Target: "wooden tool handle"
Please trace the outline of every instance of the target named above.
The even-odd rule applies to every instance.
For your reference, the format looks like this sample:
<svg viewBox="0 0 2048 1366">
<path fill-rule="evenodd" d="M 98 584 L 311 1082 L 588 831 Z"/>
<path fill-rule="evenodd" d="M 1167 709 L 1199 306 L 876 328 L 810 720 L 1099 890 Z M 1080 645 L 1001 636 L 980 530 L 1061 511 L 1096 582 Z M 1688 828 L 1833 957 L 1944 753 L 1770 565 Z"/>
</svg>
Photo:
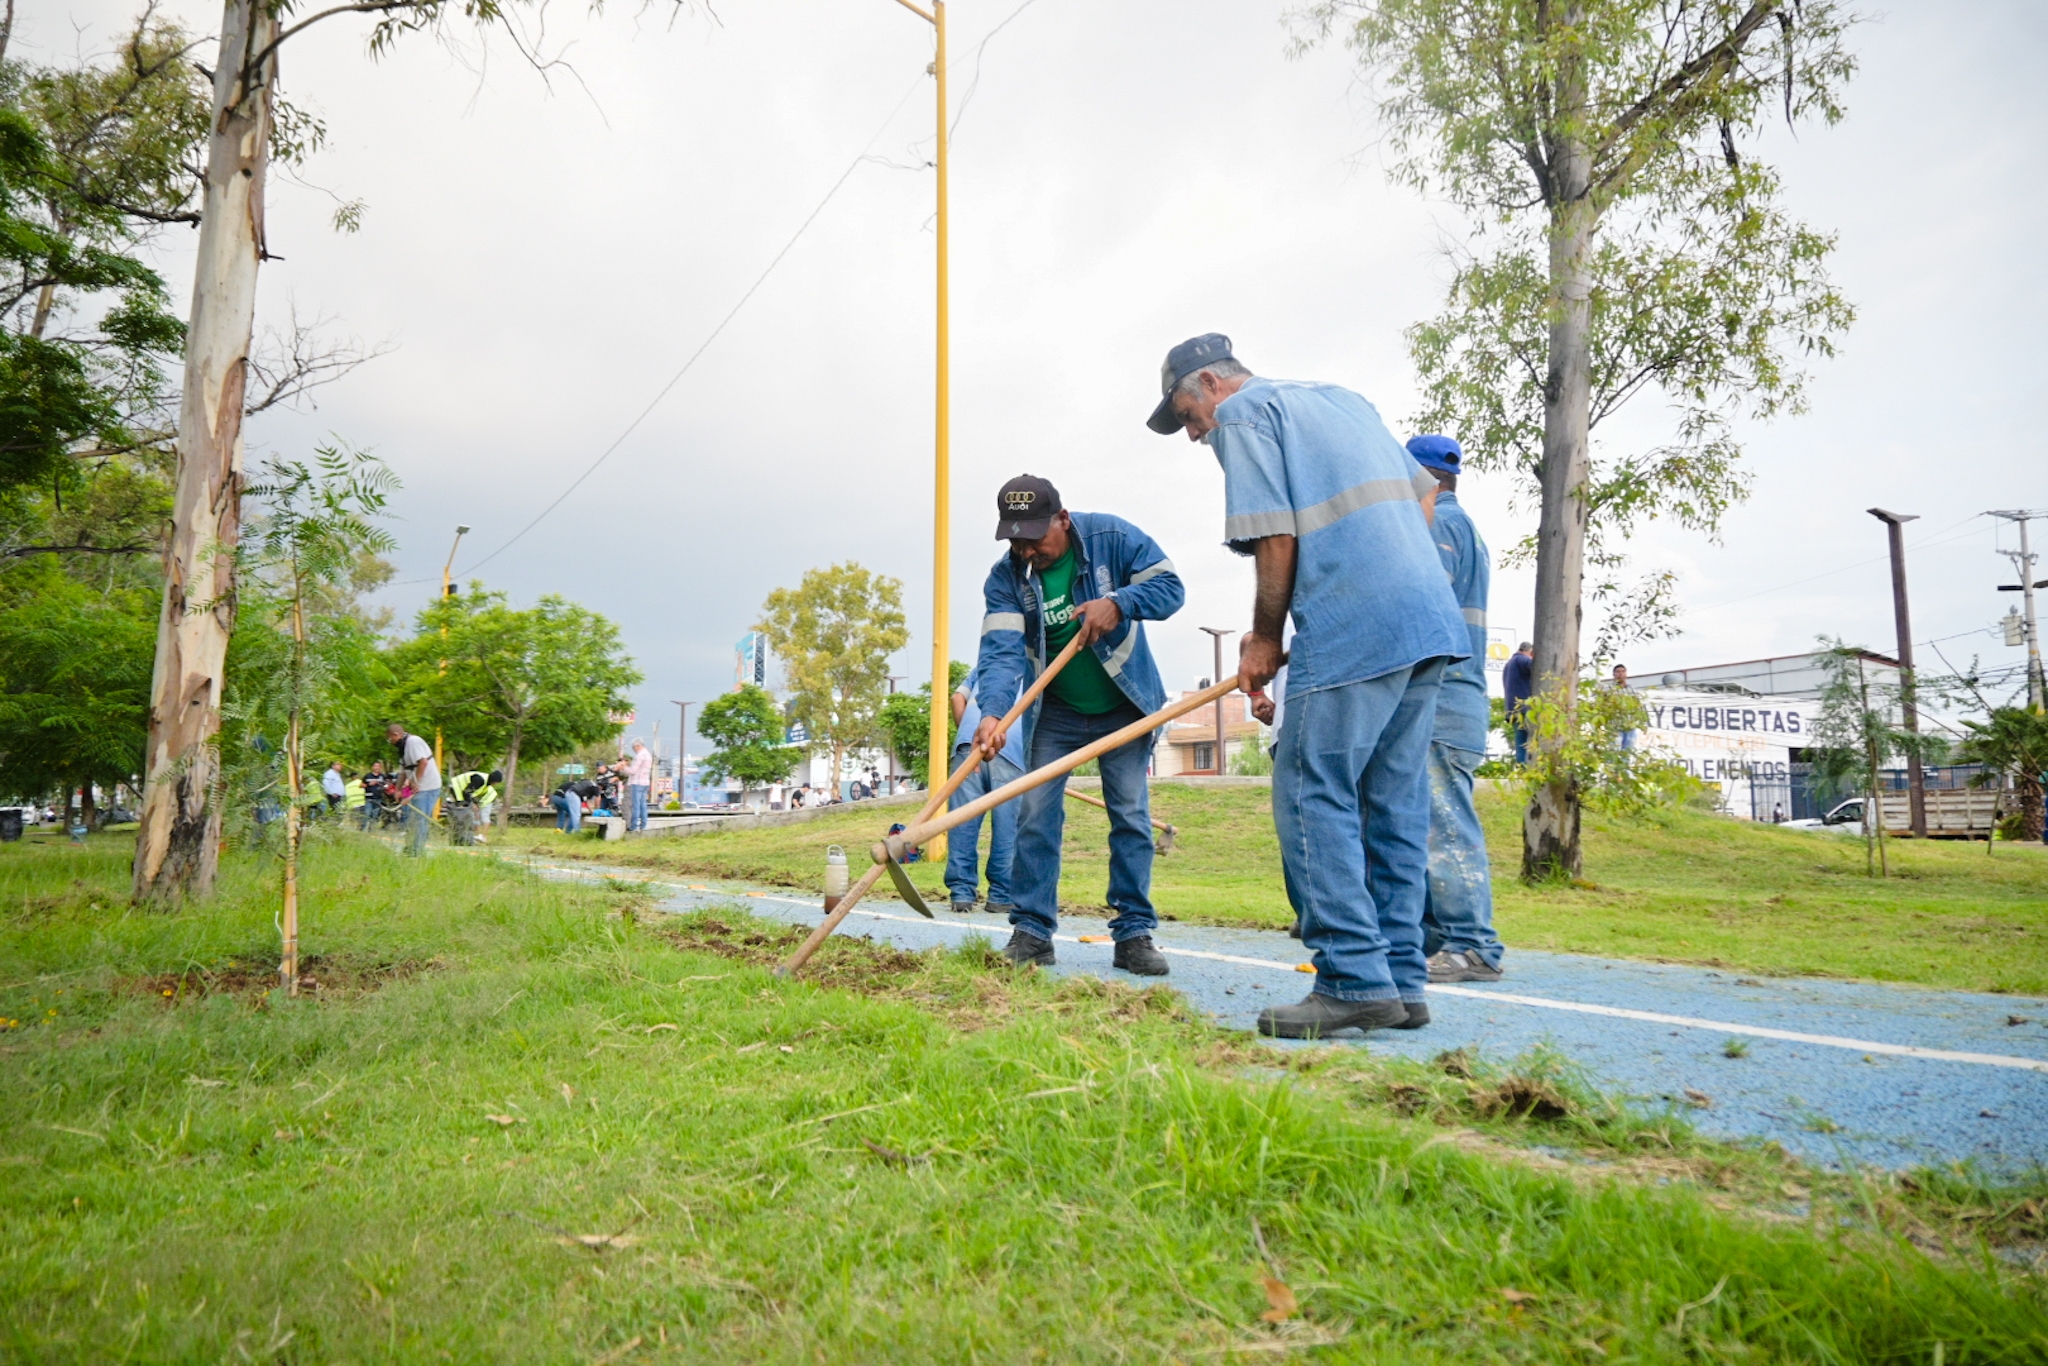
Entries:
<svg viewBox="0 0 2048 1366">
<path fill-rule="evenodd" d="M 836 929 L 863 896 L 873 887 L 885 870 L 886 864 L 879 862 L 852 885 L 831 913 L 775 972 L 780 977 L 792 977 Z M 1081 637 L 1078 631 L 1069 644 L 1019 697 L 1002 719 L 1003 730 L 1016 722 L 1079 650 Z M 914 824 L 922 824 L 938 811 L 981 762 L 980 751 L 976 748 L 927 800 Z"/>
<path fill-rule="evenodd" d="M 1000 730 L 1005 733 L 1023 714 L 1080 649 L 1080 634 L 1078 630 L 1072 640 L 1028 688 L 1024 690 L 1000 722 Z M 967 757 L 930 796 L 913 824 L 921 823 L 943 808 L 952 795 L 983 761 L 979 748 L 973 748 Z"/>
<path fill-rule="evenodd" d="M 1066 790 L 1066 796 L 1105 811 L 1109 810 L 1105 801 L 1070 788 Z M 1174 827 L 1153 817 L 1150 823 L 1155 828 L 1162 831 L 1172 831 Z"/>
<path fill-rule="evenodd" d="M 1080 766 L 1089 760 L 1143 736 L 1174 719 L 1213 702 L 1238 689 L 1237 679 L 1229 678 L 1174 703 L 1062 757 L 952 811 L 928 817 L 872 847 L 871 854 L 879 866 L 895 851 L 919 845 L 933 836 L 949 830 Z"/>
</svg>

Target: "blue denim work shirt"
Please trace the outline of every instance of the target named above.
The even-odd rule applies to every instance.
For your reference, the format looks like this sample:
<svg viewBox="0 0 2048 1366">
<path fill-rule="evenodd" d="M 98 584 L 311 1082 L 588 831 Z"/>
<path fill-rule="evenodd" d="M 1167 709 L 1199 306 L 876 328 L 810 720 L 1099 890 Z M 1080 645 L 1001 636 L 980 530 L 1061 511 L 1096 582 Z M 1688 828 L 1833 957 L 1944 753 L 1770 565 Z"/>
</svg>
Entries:
<svg viewBox="0 0 2048 1366">
<path fill-rule="evenodd" d="M 1069 510 L 1076 561 L 1071 593 L 1075 606 L 1100 598 L 1114 599 L 1125 619 L 1089 647 L 1124 696 L 1147 715 L 1165 706 L 1165 693 L 1142 623 L 1166 620 L 1184 604 L 1184 587 L 1171 560 L 1150 536 L 1121 517 Z M 1040 579 L 1036 572 L 1007 552 L 993 566 L 984 584 L 985 612 L 976 667 L 977 687 L 974 695 L 984 714 L 1000 715 L 1045 667 L 1048 655 Z M 1025 722 L 1034 727 L 1043 697 L 1026 713 Z"/>
<path fill-rule="evenodd" d="M 1487 635 L 1486 612 L 1490 586 L 1490 565 L 1487 547 L 1450 489 L 1441 489 L 1436 500 L 1432 534 L 1451 587 L 1461 610 L 1469 639 L 1470 657 L 1447 665 L 1439 692 L 1433 741 L 1484 755 L 1491 717 L 1485 666 Z"/>
<path fill-rule="evenodd" d="M 1472 644 L 1418 501 L 1437 481 L 1417 464 L 1364 397 L 1338 386 L 1253 377 L 1216 408 L 1217 426 L 1205 437 L 1225 474 L 1226 544 L 1249 555 L 1254 541 L 1281 533 L 1297 537 L 1297 568 L 1291 608 L 1295 629 L 1289 660 L 1288 695 L 1366 681 L 1432 658 L 1466 659 Z"/>
</svg>

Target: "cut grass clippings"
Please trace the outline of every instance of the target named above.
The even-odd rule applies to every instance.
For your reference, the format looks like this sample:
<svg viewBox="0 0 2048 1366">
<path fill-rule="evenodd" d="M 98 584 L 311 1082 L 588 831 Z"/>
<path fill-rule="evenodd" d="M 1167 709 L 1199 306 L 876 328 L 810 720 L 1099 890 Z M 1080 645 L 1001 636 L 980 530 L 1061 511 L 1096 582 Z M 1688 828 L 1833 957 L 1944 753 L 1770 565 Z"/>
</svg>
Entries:
<svg viewBox="0 0 2048 1366">
<path fill-rule="evenodd" d="M 1847 977 L 1981 991 L 2048 995 L 2048 846 L 2000 843 L 1989 856 L 1983 843 L 1895 840 L 1889 845 L 1892 879 L 1867 878 L 1861 841 L 1676 809 L 1635 820 L 1588 813 L 1584 820 L 1585 877 L 1579 885 L 1530 886 L 1519 881 L 1520 807 L 1506 791 L 1486 791 L 1479 800 L 1493 862 L 1497 928 L 1508 947 L 1702 964 L 1761 974 Z M 1166 921 L 1283 929 L 1292 919 L 1282 886 L 1267 787 L 1202 787 L 1164 781 L 1153 786 L 1153 812 L 1179 828 L 1175 851 L 1155 863 L 1153 899 Z M 602 843 L 527 827 L 509 831 L 511 846 L 556 857 L 628 864 L 687 878 L 737 880 L 821 893 L 826 845 L 840 843 L 857 863 L 899 806 L 828 813 L 806 823 Z M 1106 916 L 1107 820 L 1100 810 L 1068 803 L 1061 889 L 1063 907 L 1077 916 Z M 939 869 L 918 863 L 909 870 L 927 897 L 945 897 Z"/>
<path fill-rule="evenodd" d="M 1394 1067 L 1351 1047 L 1277 1053 L 1194 1021 L 1172 993 L 995 970 L 985 946 L 915 955 L 835 938 L 805 981 L 771 976 L 790 931 L 732 911 L 653 917 L 636 889 L 552 883 L 480 858 L 403 859 L 356 841 L 311 849 L 304 876 L 305 946 L 333 962 L 433 964 L 366 989 L 299 998 L 237 989 L 148 999 L 124 985 L 273 954 L 274 867 L 244 854 L 226 864 L 217 900 L 171 914 L 129 908 L 123 846 L 0 848 L 0 1012 L 26 1023 L 1 1036 L 0 1350 L 20 1360 L 1126 1361 L 1295 1353 L 1328 1361 L 1627 1360 L 2040 1361 L 2048 1357 L 2048 1293 L 2023 1262 L 2041 1193 L 1983 1186 L 1964 1170 L 1883 1188 L 1834 1186 L 1774 1151 L 1702 1144 L 1677 1117 L 1622 1112 L 1540 1058 L 1504 1070 L 1466 1056 Z"/>
</svg>

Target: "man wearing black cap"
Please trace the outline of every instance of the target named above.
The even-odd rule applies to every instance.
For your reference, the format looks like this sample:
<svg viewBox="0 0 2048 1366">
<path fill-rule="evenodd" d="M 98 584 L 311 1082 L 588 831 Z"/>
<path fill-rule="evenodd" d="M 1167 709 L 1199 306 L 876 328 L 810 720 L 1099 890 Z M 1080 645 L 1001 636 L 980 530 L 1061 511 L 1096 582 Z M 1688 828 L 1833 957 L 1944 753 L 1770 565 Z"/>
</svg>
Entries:
<svg viewBox="0 0 2048 1366">
<path fill-rule="evenodd" d="M 1465 624 L 1431 537 L 1424 506 L 1438 485 L 1397 441 L 1365 398 L 1336 386 L 1258 378 L 1234 357 L 1229 338 L 1211 332 L 1173 347 L 1162 370 L 1162 397 L 1147 424 L 1162 435 L 1179 430 L 1211 447 L 1225 476 L 1225 543 L 1255 559 L 1257 584 L 1252 626 L 1240 643 L 1240 685 L 1254 695 L 1287 664 L 1285 711 L 1274 753 L 1274 815 L 1290 893 L 1297 898 L 1304 944 L 1314 953 L 1317 983 L 1305 1001 L 1262 1011 L 1260 1032 L 1283 1037 L 1318 1037 L 1343 1028 L 1415 1028 L 1427 1022 L 1422 923 L 1430 825 L 1428 753 L 1444 665 L 1471 652 Z M 1296 630 L 1284 655 L 1282 629 L 1290 613 Z"/>
<path fill-rule="evenodd" d="M 1083 646 L 1050 685 L 1029 719 L 1029 767 L 1038 768 L 1163 707 L 1166 698 L 1141 622 L 1166 619 L 1181 607 L 1185 593 L 1173 565 L 1149 535 L 1112 515 L 1067 511 L 1051 482 L 1024 474 L 999 490 L 997 538 L 1011 543 L 984 583 L 986 609 L 976 670 L 976 700 L 984 716 L 974 738 L 986 761 L 1004 748 L 998 719 L 1052 658 L 1078 635 Z M 1147 781 L 1151 735 L 1100 755 L 1102 795 L 1111 819 L 1108 901 L 1117 967 L 1143 975 L 1165 975 L 1169 968 L 1150 938 L 1158 920 L 1149 898 L 1152 848 Z M 1064 813 L 1064 776 L 1037 787 L 1021 798 L 1011 877 L 1013 935 L 1003 953 L 1015 965 L 1053 964 Z"/>
</svg>

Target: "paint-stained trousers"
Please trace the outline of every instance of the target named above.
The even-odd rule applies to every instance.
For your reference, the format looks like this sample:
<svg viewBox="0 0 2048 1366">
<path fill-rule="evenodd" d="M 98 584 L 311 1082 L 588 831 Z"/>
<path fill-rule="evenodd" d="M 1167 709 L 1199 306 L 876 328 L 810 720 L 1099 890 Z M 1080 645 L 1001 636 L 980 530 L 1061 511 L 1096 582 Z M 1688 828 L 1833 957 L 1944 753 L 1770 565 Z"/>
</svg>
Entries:
<svg viewBox="0 0 2048 1366">
<path fill-rule="evenodd" d="M 1289 695 L 1274 755 L 1274 816 L 1287 878 L 1298 903 L 1304 945 L 1312 952 L 1317 974 L 1314 992 L 1343 1000 L 1422 999 L 1427 980 L 1422 927 L 1429 857 L 1430 809 L 1428 762 L 1443 660 L 1431 659 L 1371 680 Z"/>
<path fill-rule="evenodd" d="M 1494 930 L 1489 857 L 1474 801 L 1474 771 L 1484 757 L 1475 752 L 1432 741 L 1429 756 L 1430 825 L 1423 950 L 1426 956 L 1444 950 L 1473 953 L 1491 967 L 1500 967 L 1504 950 Z"/>
</svg>

